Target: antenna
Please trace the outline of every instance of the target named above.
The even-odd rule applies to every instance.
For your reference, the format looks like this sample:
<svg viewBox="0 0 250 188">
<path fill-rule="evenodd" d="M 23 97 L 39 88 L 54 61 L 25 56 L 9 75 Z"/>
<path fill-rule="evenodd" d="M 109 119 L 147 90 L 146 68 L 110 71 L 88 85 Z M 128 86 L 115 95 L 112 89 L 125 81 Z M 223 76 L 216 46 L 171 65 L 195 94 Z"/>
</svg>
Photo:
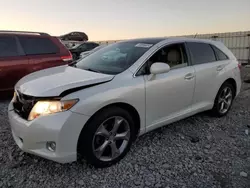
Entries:
<svg viewBox="0 0 250 188">
<path fill-rule="evenodd" d="M 196 33 L 194 37 L 195 39 L 197 37 L 198 33 Z"/>
</svg>

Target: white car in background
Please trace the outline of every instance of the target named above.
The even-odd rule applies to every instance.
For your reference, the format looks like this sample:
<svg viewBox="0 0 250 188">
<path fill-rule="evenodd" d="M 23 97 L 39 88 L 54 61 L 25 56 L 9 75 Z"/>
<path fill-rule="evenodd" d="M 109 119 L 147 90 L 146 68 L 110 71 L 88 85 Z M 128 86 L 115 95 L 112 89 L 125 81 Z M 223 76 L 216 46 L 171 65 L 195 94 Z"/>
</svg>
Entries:
<svg viewBox="0 0 250 188">
<path fill-rule="evenodd" d="M 206 40 L 179 38 L 150 38 L 148 39 L 135 39 L 112 44 L 89 55 L 75 64 L 47 69 L 33 73 L 21 79 L 15 86 L 15 94 L 8 108 L 8 114 L 14 139 L 19 147 L 25 151 L 52 160 L 63 163 L 75 161 L 79 155 L 96 167 L 104 167 L 112 165 L 122 159 L 129 150 L 134 140 L 140 135 L 160 127 L 203 111 L 210 110 L 218 117 L 226 115 L 231 107 L 234 99 L 241 90 L 240 65 L 235 57 L 222 43 Z M 110 57 L 106 58 L 108 53 Z"/>
<path fill-rule="evenodd" d="M 80 55 L 79 59 L 81 59 L 94 52 L 97 51 L 102 48 L 108 45 L 101 45 L 89 51 L 82 52 Z"/>
</svg>

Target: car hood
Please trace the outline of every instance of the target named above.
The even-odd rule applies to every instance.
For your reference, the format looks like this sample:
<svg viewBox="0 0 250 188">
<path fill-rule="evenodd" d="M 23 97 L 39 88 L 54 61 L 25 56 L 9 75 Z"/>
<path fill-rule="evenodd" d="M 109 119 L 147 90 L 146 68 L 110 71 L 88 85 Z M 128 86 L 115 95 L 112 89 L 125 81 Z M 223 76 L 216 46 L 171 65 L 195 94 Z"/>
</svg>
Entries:
<svg viewBox="0 0 250 188">
<path fill-rule="evenodd" d="M 61 66 L 53 68 L 46 69 L 32 73 L 24 77 L 16 83 L 15 89 L 22 93 L 26 95 L 38 97 L 45 97 L 58 96 L 64 92 L 71 89 L 85 87 L 109 81 L 113 79 L 115 75 L 110 75 L 93 72 L 80 69 L 66 65 L 67 66 Z"/>
</svg>

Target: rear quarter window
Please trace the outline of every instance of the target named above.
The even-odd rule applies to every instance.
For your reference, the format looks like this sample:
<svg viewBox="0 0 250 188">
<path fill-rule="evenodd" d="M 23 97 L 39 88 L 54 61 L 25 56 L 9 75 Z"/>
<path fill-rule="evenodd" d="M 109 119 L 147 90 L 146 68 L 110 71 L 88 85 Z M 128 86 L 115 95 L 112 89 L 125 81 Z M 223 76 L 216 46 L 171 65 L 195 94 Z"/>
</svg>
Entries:
<svg viewBox="0 0 250 188">
<path fill-rule="evenodd" d="M 59 48 L 48 38 L 32 37 L 25 36 L 21 36 L 19 37 L 18 37 L 21 44 L 23 48 L 26 55 L 32 55 L 49 54 L 55 54 L 59 52 Z"/>
<path fill-rule="evenodd" d="M 204 43 L 192 42 L 188 42 L 187 44 L 189 49 L 191 53 L 192 58 L 192 62 L 194 65 L 207 63 L 216 61 L 216 57 L 214 52 L 212 48 L 209 44 Z"/>
<path fill-rule="evenodd" d="M 221 60 L 225 60 L 229 59 L 227 55 L 219 49 L 216 47 L 212 45 L 211 45 L 216 55 L 218 60 L 221 61 Z"/>
</svg>

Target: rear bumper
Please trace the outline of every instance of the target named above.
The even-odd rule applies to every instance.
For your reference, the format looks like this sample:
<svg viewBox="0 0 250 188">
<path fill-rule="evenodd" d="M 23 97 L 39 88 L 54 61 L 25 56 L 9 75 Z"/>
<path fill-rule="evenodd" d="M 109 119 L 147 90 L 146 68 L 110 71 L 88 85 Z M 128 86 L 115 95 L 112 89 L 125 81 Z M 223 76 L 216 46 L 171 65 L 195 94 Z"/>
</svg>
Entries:
<svg viewBox="0 0 250 188">
<path fill-rule="evenodd" d="M 84 125 L 87 121 L 89 117 L 69 111 L 54 114 L 46 116 L 40 117 L 32 121 L 27 121 L 23 119 L 11 109 L 11 104 L 10 104 L 8 113 L 9 121 L 11 126 L 13 138 L 20 149 L 26 152 L 37 155 L 41 157 L 61 163 L 66 163 L 76 161 L 77 157 L 77 144 L 80 133 Z M 56 142 L 56 150 L 53 152 L 47 149 L 47 142 Z"/>
</svg>

